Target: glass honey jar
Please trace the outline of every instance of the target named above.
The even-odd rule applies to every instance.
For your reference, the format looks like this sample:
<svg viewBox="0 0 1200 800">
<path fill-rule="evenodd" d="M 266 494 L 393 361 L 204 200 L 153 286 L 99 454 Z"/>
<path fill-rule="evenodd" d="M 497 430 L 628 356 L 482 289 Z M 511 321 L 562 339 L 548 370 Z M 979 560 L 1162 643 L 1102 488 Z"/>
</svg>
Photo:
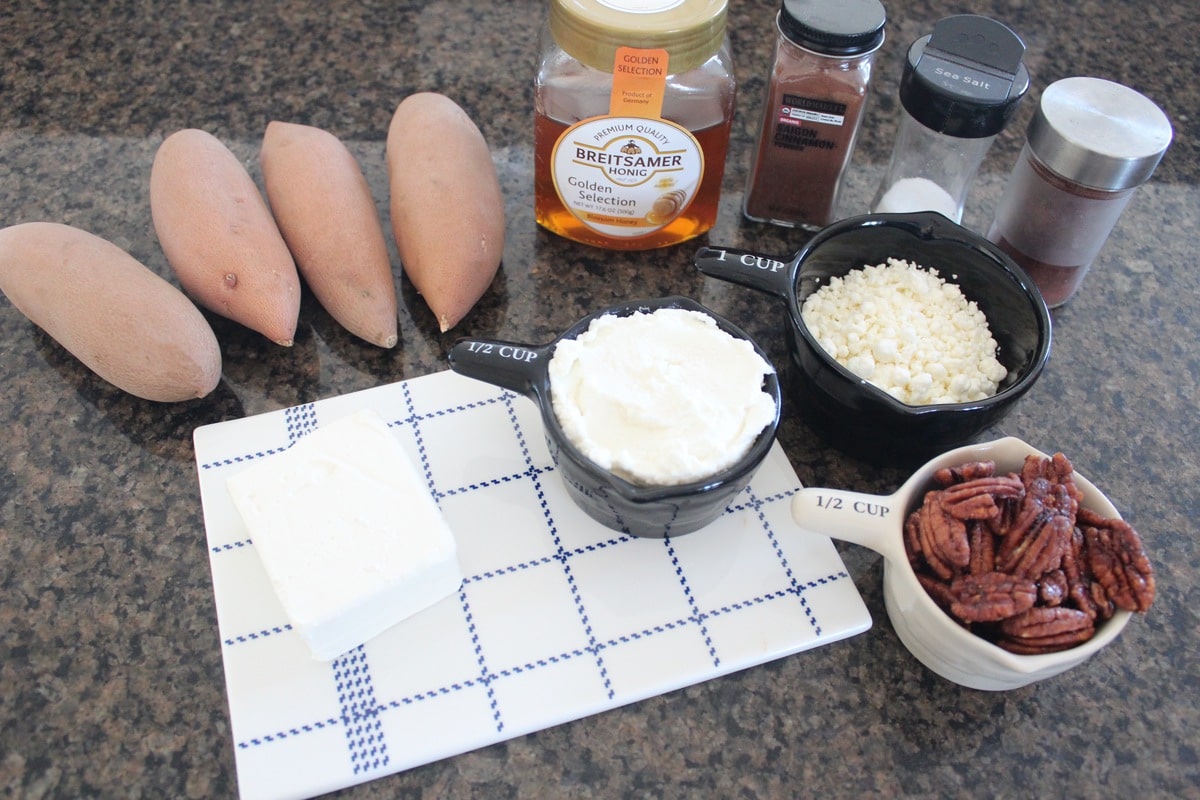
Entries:
<svg viewBox="0 0 1200 800">
<path fill-rule="evenodd" d="M 677 244 L 699 236 L 715 224 L 737 88 L 726 30 L 726 0 L 550 0 L 535 85 L 535 217 L 540 226 L 569 239 L 606 249 L 643 250 Z"/>
</svg>

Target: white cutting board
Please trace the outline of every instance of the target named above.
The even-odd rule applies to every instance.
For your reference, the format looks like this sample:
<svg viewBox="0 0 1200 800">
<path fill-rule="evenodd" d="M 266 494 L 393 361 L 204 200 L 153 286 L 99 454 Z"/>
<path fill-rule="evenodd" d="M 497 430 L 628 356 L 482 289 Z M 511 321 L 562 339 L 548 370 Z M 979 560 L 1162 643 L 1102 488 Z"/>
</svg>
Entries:
<svg viewBox="0 0 1200 800">
<path fill-rule="evenodd" d="M 667 541 L 630 538 L 595 523 L 571 502 L 548 455 L 538 408 L 528 399 L 448 371 L 261 415 L 200 427 L 194 437 L 241 798 L 309 798 L 603 711 L 861 633 L 872 625 L 866 608 L 830 539 L 801 532 L 790 519 L 789 504 L 800 483 L 778 444 L 726 514 L 702 530 Z M 419 468 L 456 536 L 465 580 L 460 592 L 329 663 L 313 660 L 304 642 L 291 630 L 224 484 L 229 475 L 277 452 L 322 425 L 365 407 L 382 414 Z"/>
</svg>

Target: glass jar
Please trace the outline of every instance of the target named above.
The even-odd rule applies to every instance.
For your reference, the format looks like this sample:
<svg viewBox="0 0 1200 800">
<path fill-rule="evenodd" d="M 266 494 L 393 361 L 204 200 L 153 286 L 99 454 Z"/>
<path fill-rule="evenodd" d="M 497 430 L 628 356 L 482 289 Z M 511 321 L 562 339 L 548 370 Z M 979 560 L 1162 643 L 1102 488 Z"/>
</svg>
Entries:
<svg viewBox="0 0 1200 800">
<path fill-rule="evenodd" d="M 539 225 L 568 239 L 608 249 L 639 250 L 671 245 L 697 237 L 715 224 L 737 88 L 726 30 L 726 0 L 551 0 L 535 85 L 535 216 Z"/>
<path fill-rule="evenodd" d="M 1037 110 L 1028 127 L 1026 142 L 1010 177 L 987 236 L 1019 264 L 1037 284 L 1049 308 L 1059 307 L 1074 295 L 1138 186 L 1149 179 L 1173 138 L 1171 124 L 1160 108 L 1146 97 L 1125 86 L 1098 78 L 1074 77 L 1056 81 L 1044 91 Z"/>
<path fill-rule="evenodd" d="M 864 112 L 874 56 L 884 41 L 885 10 L 879 0 L 784 0 L 776 19 L 775 57 L 764 103 L 756 148 L 743 201 L 743 213 L 750 220 L 813 230 L 830 225 L 835 219 L 845 173 L 850 161 Z"/>
<path fill-rule="evenodd" d="M 955 15 L 938 20 L 931 34 L 917 39 L 909 48 L 899 91 L 902 110 L 890 162 L 870 209 L 876 213 L 934 210 L 956 222 L 961 222 L 965 199 L 976 172 L 997 134 L 1005 127 L 1030 85 L 1028 72 L 1022 61 L 1025 47 L 1022 41 L 1009 28 L 990 18 L 974 15 Z"/>
</svg>

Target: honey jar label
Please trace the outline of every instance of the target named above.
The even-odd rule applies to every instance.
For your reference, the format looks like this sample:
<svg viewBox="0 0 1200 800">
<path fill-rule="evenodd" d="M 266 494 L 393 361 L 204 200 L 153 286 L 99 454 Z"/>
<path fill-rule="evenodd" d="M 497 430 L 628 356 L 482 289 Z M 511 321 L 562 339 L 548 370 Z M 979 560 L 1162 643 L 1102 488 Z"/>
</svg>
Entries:
<svg viewBox="0 0 1200 800">
<path fill-rule="evenodd" d="M 563 205 L 577 218 L 591 229 L 612 237 L 637 237 L 663 228 L 678 216 L 692 200 L 700 184 L 704 166 L 703 151 L 694 136 L 688 131 L 666 120 L 605 116 L 585 120 L 567 129 L 555 146 L 552 161 L 553 181 Z"/>
<path fill-rule="evenodd" d="M 660 118 L 668 71 L 669 55 L 666 50 L 618 47 L 614 58 L 613 75 L 609 113 L 613 116 L 636 116 L 650 118 Z"/>
<path fill-rule="evenodd" d="M 667 51 L 619 47 L 615 56 L 609 114 L 581 121 L 567 129 L 556 142 L 551 162 L 554 185 L 562 203 L 583 225 L 608 236 L 626 238 L 639 237 L 666 227 L 690 204 L 701 183 L 705 161 L 701 145 L 689 130 L 660 118 L 668 70 Z"/>
</svg>

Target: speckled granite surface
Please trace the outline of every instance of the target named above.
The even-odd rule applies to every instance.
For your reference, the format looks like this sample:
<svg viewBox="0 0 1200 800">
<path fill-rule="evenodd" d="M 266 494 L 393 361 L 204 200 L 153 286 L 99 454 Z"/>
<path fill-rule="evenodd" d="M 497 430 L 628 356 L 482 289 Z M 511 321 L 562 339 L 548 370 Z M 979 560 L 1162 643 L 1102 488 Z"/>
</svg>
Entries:
<svg viewBox="0 0 1200 800">
<path fill-rule="evenodd" d="M 359 343 L 306 298 L 295 347 L 283 350 L 227 321 L 211 318 L 224 352 L 224 379 L 204 401 L 168 406 L 141 402 L 101 382 L 0 297 L 0 782 L 7 797 L 219 797 L 236 795 L 236 777 L 191 440 L 193 428 L 444 369 L 446 349 L 460 335 L 540 342 L 600 305 L 638 295 L 687 294 L 742 323 L 782 362 L 784 351 L 773 300 L 698 276 L 689 263 L 693 246 L 621 256 L 581 248 L 537 229 L 532 217 L 531 84 L 541 3 L 353 2 L 84 3 L 36 0 L 0 8 L 0 225 L 43 219 L 73 224 L 113 240 L 165 277 L 171 275 L 151 226 L 147 195 L 150 164 L 163 135 L 196 126 L 218 135 L 257 172 L 256 150 L 267 121 L 278 118 L 325 127 L 345 139 L 362 162 L 385 210 L 384 133 L 396 103 L 412 90 L 442 90 L 468 108 L 490 142 L 508 203 L 508 240 L 502 273 L 470 318 L 445 337 L 407 281 L 401 278 L 401 345 L 387 353 Z M 1074 673 L 999 695 L 961 689 L 929 673 L 900 645 L 883 611 L 880 557 L 850 545 L 840 549 L 877 623 L 871 631 L 848 641 L 348 790 L 345 797 L 469 797 L 1120 796 L 1200 798 L 1200 617 L 1200 553 L 1194 536 L 1200 511 L 1196 242 L 1200 229 L 1200 155 L 1196 140 L 1200 21 L 1190 0 L 1148 5 L 1127 0 L 954 3 L 918 0 L 894 4 L 851 186 L 851 204 L 864 204 L 887 160 L 903 49 L 942 15 L 968 9 L 1007 21 L 1026 39 L 1035 97 L 1049 81 L 1079 73 L 1125 82 L 1160 102 L 1176 125 L 1176 140 L 1153 181 L 1134 200 L 1077 299 L 1055 314 L 1055 348 L 1044 378 L 998 430 L 1071 455 L 1141 531 L 1158 566 L 1159 602 L 1112 646 Z M 704 240 L 786 256 L 803 241 L 794 233 L 743 223 L 738 209 L 771 42 L 772 0 L 733 2 L 731 33 L 741 90 L 719 224 Z M 822 444 L 789 409 L 780 438 L 804 483 L 879 492 L 894 490 L 905 475 L 848 458 Z M 1029 100 L 983 166 L 964 221 L 985 227 L 1033 108 Z"/>
</svg>

